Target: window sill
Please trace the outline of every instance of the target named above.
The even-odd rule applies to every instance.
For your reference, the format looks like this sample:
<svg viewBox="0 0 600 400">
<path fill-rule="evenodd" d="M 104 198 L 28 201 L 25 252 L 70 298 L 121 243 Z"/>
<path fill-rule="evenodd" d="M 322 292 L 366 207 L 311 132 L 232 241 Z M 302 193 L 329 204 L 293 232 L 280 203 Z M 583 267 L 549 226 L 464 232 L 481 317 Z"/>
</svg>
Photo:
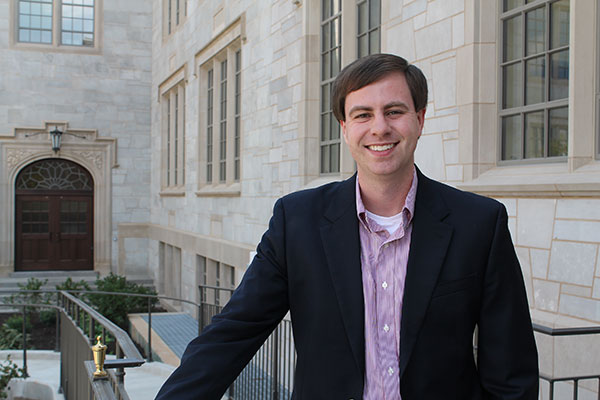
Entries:
<svg viewBox="0 0 600 400">
<path fill-rule="evenodd" d="M 600 162 L 594 161 L 574 171 L 569 172 L 567 163 L 553 164 L 540 164 L 536 165 L 496 167 L 482 174 L 476 179 L 455 185 L 460 189 L 491 197 L 593 197 L 600 196 Z"/>
<path fill-rule="evenodd" d="M 185 196 L 185 192 L 184 188 L 180 187 L 174 187 L 172 188 L 166 188 L 162 189 L 159 193 L 159 196 L 164 197 L 183 197 Z"/>
<path fill-rule="evenodd" d="M 202 188 L 195 192 L 197 197 L 237 197 L 241 196 L 241 186 L 239 182 L 237 182 L 230 184 L 224 184 L 208 185 Z"/>
</svg>

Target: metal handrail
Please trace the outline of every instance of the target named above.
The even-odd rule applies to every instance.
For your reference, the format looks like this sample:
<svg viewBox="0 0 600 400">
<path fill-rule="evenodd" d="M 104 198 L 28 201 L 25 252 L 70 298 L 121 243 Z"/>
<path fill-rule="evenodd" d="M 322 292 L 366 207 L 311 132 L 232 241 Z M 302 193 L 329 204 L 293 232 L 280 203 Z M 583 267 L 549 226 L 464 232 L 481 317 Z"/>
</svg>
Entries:
<svg viewBox="0 0 600 400">
<path fill-rule="evenodd" d="M 579 335 L 596 334 L 600 334 L 600 326 L 583 327 L 567 328 L 555 328 L 549 327 L 539 324 L 533 323 L 532 325 L 534 331 L 551 336 L 564 336 Z"/>
</svg>

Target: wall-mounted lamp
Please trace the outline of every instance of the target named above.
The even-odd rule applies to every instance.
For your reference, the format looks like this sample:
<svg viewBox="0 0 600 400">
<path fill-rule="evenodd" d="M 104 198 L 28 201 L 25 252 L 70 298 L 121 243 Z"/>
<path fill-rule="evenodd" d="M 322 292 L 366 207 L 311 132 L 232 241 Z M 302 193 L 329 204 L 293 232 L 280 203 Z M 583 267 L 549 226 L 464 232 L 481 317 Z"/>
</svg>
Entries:
<svg viewBox="0 0 600 400">
<path fill-rule="evenodd" d="M 61 139 L 63 132 L 58 129 L 58 126 L 55 126 L 53 130 L 49 132 L 51 139 L 51 143 L 52 149 L 55 153 L 59 151 L 61 146 Z"/>
</svg>

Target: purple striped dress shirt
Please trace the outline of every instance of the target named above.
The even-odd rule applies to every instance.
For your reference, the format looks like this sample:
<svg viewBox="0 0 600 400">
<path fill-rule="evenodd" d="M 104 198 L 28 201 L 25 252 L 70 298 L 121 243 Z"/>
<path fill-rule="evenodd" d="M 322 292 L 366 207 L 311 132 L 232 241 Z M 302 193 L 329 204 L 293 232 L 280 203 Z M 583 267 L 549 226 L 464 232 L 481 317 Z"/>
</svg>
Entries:
<svg viewBox="0 0 600 400">
<path fill-rule="evenodd" d="M 374 220 L 368 216 L 361 197 L 358 179 L 356 186 L 356 200 L 361 248 L 361 263 L 365 313 L 365 343 L 366 369 L 363 400 L 400 400 L 399 359 L 400 324 L 404 287 L 409 251 L 417 183 L 417 173 L 413 168 L 413 179 L 401 215 L 400 226 L 391 234 Z"/>
</svg>

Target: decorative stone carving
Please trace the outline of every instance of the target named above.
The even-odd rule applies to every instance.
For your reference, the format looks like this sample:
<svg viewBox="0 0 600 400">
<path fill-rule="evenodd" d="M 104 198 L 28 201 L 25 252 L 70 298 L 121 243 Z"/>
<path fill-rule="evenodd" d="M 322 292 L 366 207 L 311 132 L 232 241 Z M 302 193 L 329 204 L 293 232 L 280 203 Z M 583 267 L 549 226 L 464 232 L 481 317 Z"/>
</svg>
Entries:
<svg viewBox="0 0 600 400">
<path fill-rule="evenodd" d="M 13 169 L 16 166 L 24 159 L 29 157 L 39 152 L 33 150 L 13 149 L 8 149 L 7 151 L 6 164 L 9 170 Z"/>
<path fill-rule="evenodd" d="M 103 164 L 103 156 L 102 152 L 90 151 L 82 151 L 80 152 L 76 152 L 79 156 L 93 163 L 95 167 L 99 170 L 102 170 Z"/>
</svg>

